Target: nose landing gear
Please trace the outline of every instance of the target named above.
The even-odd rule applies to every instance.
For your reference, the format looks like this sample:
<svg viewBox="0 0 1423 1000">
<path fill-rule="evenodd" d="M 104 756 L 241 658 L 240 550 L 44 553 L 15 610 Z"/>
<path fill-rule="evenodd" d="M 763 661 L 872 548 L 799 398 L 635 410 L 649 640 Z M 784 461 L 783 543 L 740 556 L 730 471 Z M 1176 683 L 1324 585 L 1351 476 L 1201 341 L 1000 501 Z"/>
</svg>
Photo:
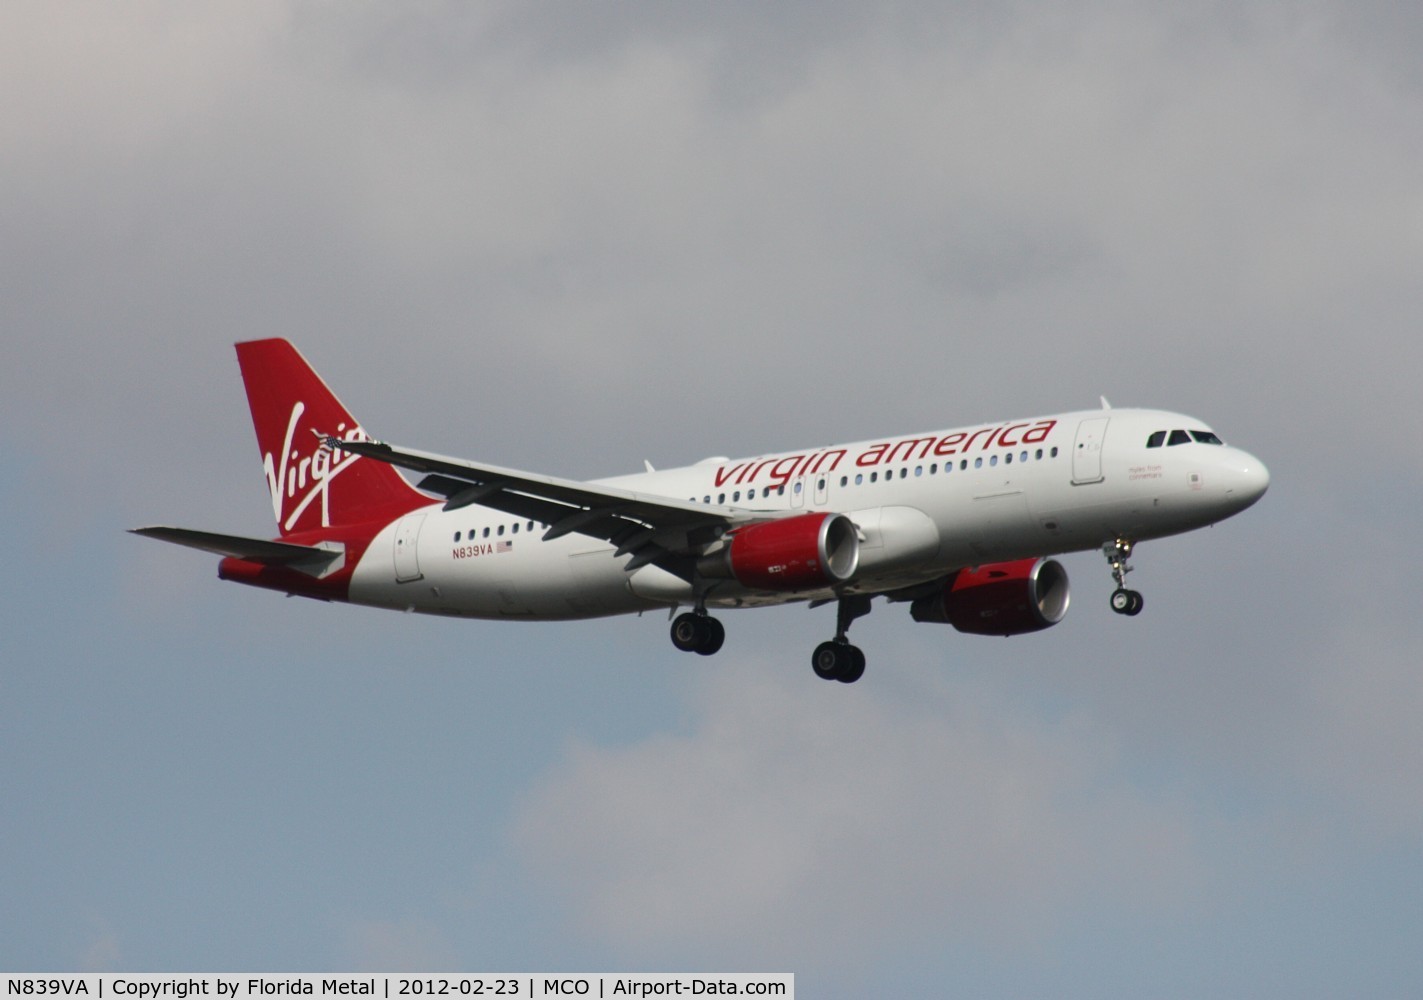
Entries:
<svg viewBox="0 0 1423 1000">
<path fill-rule="evenodd" d="M 1140 593 L 1125 587 L 1125 576 L 1133 569 L 1128 562 L 1135 543 L 1125 539 L 1117 539 L 1103 547 L 1103 551 L 1110 565 L 1113 578 L 1118 586 L 1110 598 L 1110 606 L 1114 612 L 1129 616 L 1134 616 L 1140 613 L 1144 605 L 1144 599 Z"/>
<path fill-rule="evenodd" d="M 1132 616 L 1139 614 L 1144 604 L 1144 600 L 1139 592 L 1123 588 L 1119 588 L 1112 593 L 1110 600 L 1110 604 L 1113 611 L 1117 613 Z"/>
</svg>

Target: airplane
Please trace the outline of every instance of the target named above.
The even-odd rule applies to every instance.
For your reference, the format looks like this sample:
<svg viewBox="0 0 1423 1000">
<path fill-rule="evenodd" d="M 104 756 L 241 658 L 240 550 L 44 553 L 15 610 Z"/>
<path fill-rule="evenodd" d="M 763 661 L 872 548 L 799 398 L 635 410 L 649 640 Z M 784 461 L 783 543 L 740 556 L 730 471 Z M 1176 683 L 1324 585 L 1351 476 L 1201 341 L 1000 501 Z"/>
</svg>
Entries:
<svg viewBox="0 0 1423 1000">
<path fill-rule="evenodd" d="M 836 634 L 813 650 L 812 669 L 820 678 L 851 684 L 864 674 L 866 657 L 846 636 L 853 621 L 870 612 L 873 598 L 909 605 L 911 619 L 983 635 L 1019 635 L 1060 623 L 1069 606 L 1069 578 L 1053 554 L 1102 549 L 1115 584 L 1109 606 L 1126 617 L 1140 614 L 1145 600 L 1125 583 L 1136 544 L 1215 524 L 1254 505 L 1270 484 L 1266 466 L 1189 415 L 1151 409 L 1099 408 L 741 458 L 710 457 L 693 465 L 583 482 L 395 447 L 369 436 L 289 341 L 268 338 L 235 345 L 280 537 L 265 539 L 162 526 L 132 529 L 135 533 L 220 555 L 218 578 L 294 595 L 427 614 L 479 619 L 568 620 L 667 610 L 675 648 L 708 656 L 722 648 L 726 629 L 709 611 L 802 602 L 836 606 Z M 414 486 L 397 469 L 422 474 Z"/>
</svg>

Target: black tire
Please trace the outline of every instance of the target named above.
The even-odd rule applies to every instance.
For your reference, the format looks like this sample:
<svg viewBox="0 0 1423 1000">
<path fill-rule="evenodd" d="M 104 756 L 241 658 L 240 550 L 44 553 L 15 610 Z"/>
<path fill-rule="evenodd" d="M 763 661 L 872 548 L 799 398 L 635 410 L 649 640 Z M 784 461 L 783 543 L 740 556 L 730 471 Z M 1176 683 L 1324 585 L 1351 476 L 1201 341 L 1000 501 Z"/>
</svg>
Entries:
<svg viewBox="0 0 1423 1000">
<path fill-rule="evenodd" d="M 812 657 L 812 667 L 816 675 L 824 680 L 835 680 L 839 678 L 843 662 L 841 653 L 842 645 L 833 641 L 826 641 L 817 646 Z"/>
<path fill-rule="evenodd" d="M 725 628 L 719 620 L 704 615 L 701 619 L 705 632 L 703 640 L 694 650 L 699 654 L 705 656 L 713 655 L 721 649 L 725 640 Z"/>
<path fill-rule="evenodd" d="M 836 679 L 845 684 L 850 684 L 859 680 L 864 675 L 866 664 L 866 658 L 862 650 L 858 647 L 851 645 L 844 648 L 848 654 L 847 661 Z"/>
<path fill-rule="evenodd" d="M 1122 614 L 1132 614 L 1131 609 L 1135 603 L 1132 596 L 1133 592 L 1123 588 L 1119 588 L 1112 593 L 1110 600 L 1110 606 L 1115 613 Z"/>
<path fill-rule="evenodd" d="M 1141 612 L 1144 606 L 1144 599 L 1140 593 L 1135 591 L 1130 591 L 1131 603 L 1124 613 L 1129 616 L 1136 616 Z"/>
<path fill-rule="evenodd" d="M 675 647 L 684 652 L 698 651 L 706 643 L 709 630 L 703 623 L 709 619 L 689 612 L 680 615 L 673 621 L 670 632 L 671 638 Z"/>
</svg>

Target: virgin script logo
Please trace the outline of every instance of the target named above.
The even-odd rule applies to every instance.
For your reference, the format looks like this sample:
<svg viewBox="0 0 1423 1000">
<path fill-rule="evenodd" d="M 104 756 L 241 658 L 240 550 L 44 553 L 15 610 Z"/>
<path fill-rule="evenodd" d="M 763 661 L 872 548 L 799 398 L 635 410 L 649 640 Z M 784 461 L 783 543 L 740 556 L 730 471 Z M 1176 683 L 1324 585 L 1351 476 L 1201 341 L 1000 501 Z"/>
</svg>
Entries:
<svg viewBox="0 0 1423 1000">
<path fill-rule="evenodd" d="M 280 464 L 270 451 L 263 453 L 263 469 L 272 500 L 274 516 L 283 531 L 290 531 L 314 501 L 320 499 L 321 527 L 330 527 L 330 483 L 342 472 L 359 460 L 360 456 L 329 447 L 323 442 L 327 435 L 313 429 L 315 448 L 308 454 L 302 454 L 296 441 L 296 432 L 306 408 L 303 401 L 293 404 L 280 454 Z M 346 441 L 367 441 L 372 439 L 357 425 L 349 428 L 343 422 L 338 425 L 334 436 Z"/>
</svg>

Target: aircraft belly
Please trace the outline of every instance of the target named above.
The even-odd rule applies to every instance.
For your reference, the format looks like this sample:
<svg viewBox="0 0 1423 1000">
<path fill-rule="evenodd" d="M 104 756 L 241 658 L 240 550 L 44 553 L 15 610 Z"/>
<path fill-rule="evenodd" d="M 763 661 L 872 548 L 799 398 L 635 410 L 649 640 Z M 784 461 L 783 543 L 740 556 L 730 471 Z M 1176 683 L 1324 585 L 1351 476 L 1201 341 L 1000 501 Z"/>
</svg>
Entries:
<svg viewBox="0 0 1423 1000">
<path fill-rule="evenodd" d="M 400 580 L 391 553 L 396 540 L 390 528 L 377 535 L 352 579 L 351 602 L 425 613 L 481 618 L 577 619 L 637 612 L 653 605 L 631 593 L 620 560 L 613 560 L 611 547 L 588 551 L 589 541 L 574 536 L 545 543 L 535 532 L 512 539 L 477 540 L 463 544 L 450 542 L 452 535 L 436 525 L 423 531 L 419 541 L 420 577 Z"/>
</svg>

